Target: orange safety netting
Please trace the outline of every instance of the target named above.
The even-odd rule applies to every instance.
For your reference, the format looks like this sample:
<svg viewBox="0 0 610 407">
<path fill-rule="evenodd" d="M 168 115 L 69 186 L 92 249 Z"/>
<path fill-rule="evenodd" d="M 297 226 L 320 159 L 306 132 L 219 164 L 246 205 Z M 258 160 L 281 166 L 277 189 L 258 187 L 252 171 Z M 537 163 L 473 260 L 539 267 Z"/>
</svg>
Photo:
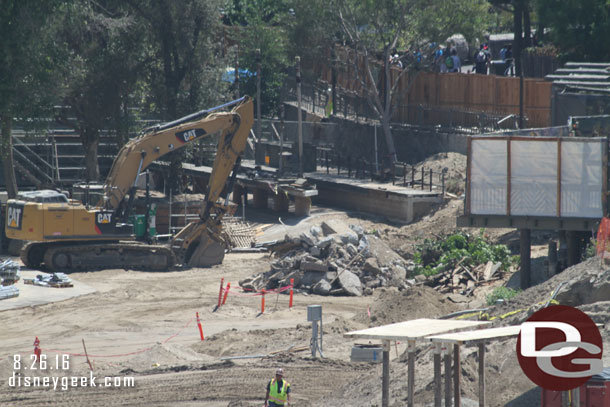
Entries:
<svg viewBox="0 0 610 407">
<path fill-rule="evenodd" d="M 597 238 L 597 246 L 596 248 L 597 256 L 601 256 L 603 259 L 607 249 L 608 247 L 610 249 L 609 245 L 610 233 L 610 219 L 605 217 L 601 221 L 598 229 Z"/>
</svg>

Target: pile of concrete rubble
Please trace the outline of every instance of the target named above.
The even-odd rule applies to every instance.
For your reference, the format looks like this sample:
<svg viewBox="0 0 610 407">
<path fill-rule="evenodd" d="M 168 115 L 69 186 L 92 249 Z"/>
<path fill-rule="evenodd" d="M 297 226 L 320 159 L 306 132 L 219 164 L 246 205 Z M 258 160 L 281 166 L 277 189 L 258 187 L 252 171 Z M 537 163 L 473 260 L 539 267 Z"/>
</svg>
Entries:
<svg viewBox="0 0 610 407">
<path fill-rule="evenodd" d="M 20 277 L 20 267 L 18 263 L 9 259 L 0 262 L 0 300 L 10 298 L 17 297 L 19 294 L 19 290 L 15 284 L 19 281 Z"/>
<path fill-rule="evenodd" d="M 324 221 L 320 226 L 312 226 L 309 231 L 296 236 L 286 236 L 281 242 L 276 242 L 270 247 L 277 258 L 271 264 L 271 270 L 240 281 L 240 286 L 247 291 L 256 291 L 273 289 L 288 286 L 293 278 L 296 292 L 311 293 L 319 295 L 342 295 L 353 296 L 370 295 L 376 287 L 393 286 L 403 289 L 415 284 L 417 280 L 406 278 L 414 268 L 412 263 L 408 264 L 403 258 L 391 249 L 373 233 L 367 233 L 358 225 L 348 225 L 336 220 Z"/>
</svg>

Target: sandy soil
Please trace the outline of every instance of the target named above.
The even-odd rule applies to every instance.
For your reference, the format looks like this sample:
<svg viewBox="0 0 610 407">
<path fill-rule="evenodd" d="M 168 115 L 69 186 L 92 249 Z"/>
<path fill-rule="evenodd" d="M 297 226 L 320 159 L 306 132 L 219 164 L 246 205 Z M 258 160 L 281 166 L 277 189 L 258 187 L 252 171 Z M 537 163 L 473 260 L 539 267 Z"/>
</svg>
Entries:
<svg viewBox="0 0 610 407">
<path fill-rule="evenodd" d="M 293 406 L 379 406 L 381 402 L 381 364 L 354 363 L 349 360 L 354 341 L 342 337 L 345 332 L 414 318 L 439 317 L 458 310 L 473 308 L 484 300 L 485 290 L 481 289 L 473 301 L 457 303 L 425 286 L 403 291 L 384 287 L 368 297 L 328 297 L 295 295 L 293 310 L 288 310 L 288 295 L 267 294 L 265 312 L 261 314 L 261 297 L 237 292 L 238 280 L 269 270 L 271 260 L 268 254 L 228 254 L 223 264 L 212 268 L 156 273 L 115 270 L 72 274 L 72 278 L 96 289 L 94 293 L 58 302 L 0 312 L 0 406 L 184 406 L 261 407 L 266 385 L 278 365 L 286 370 L 286 378 L 293 386 Z M 340 211 L 315 208 L 307 221 L 283 219 L 282 223 L 269 214 L 259 216 L 258 223 L 276 223 L 261 240 L 281 238 L 291 230 L 306 229 L 328 217 L 338 218 L 376 233 L 407 259 L 420 239 L 446 233 L 455 229 L 455 217 L 461 210 L 461 200 L 455 199 L 435 208 L 422 221 L 409 225 L 399 225 L 368 217 L 351 217 Z M 539 400 L 533 384 L 522 374 L 514 356 L 515 339 L 488 344 L 487 380 L 489 405 L 532 406 Z M 406 406 L 406 344 L 394 343 L 391 352 L 391 406 Z M 420 344 L 417 349 L 416 406 L 426 405 L 433 400 L 432 355 L 429 347 Z M 313 358 L 308 348 L 311 336 L 311 325 L 307 320 L 307 305 L 323 305 L 323 358 Z M 465 347 L 462 352 L 463 397 L 477 400 L 477 362 L 474 348 Z M 90 375 L 90 367 L 82 353 L 84 340 L 98 386 L 61 388 L 62 379 Z M 57 389 L 10 385 L 12 377 L 56 377 L 60 383 Z M 48 361 L 47 369 L 31 369 L 32 343 L 37 335 L 41 341 L 41 348 Z M 134 387 L 109 388 L 101 386 L 104 377 L 135 378 Z M 215 311 L 221 278 L 233 284 L 226 305 Z M 493 239 L 509 242 L 517 237 L 512 230 L 488 230 Z M 441 165 L 458 174 L 462 159 L 458 157 L 449 164 L 443 161 Z M 521 306 L 542 296 L 533 292 L 529 298 L 524 293 L 516 303 Z M 195 318 L 196 311 L 200 315 L 205 341 L 200 340 Z M 69 355 L 67 371 L 60 369 L 63 355 Z M 531 257 L 542 256 L 545 250 L 538 248 Z M 15 354 L 24 362 L 15 367 Z M 547 296 L 549 286 L 542 289 Z"/>
</svg>

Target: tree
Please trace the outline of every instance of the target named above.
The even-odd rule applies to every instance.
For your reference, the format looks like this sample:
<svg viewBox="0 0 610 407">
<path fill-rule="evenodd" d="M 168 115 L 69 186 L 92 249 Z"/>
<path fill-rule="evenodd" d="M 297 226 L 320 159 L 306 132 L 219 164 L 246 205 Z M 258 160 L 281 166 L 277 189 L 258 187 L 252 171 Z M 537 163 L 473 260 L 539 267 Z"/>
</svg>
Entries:
<svg viewBox="0 0 610 407">
<path fill-rule="evenodd" d="M 70 53 L 71 74 L 66 80 L 67 93 L 63 102 L 70 109 L 57 111 L 57 120 L 63 124 L 73 127 L 78 133 L 85 152 L 86 177 L 88 181 L 99 181 L 98 150 L 101 130 L 114 127 L 123 142 L 127 137 L 129 117 L 127 110 L 130 96 L 136 87 L 138 75 L 144 60 L 142 44 L 139 40 L 141 33 L 137 24 L 127 13 L 121 2 L 108 1 L 65 3 L 59 23 L 62 28 L 58 37 Z"/>
<path fill-rule="evenodd" d="M 145 1 L 127 0 L 129 7 L 145 25 L 145 35 L 142 39 L 150 49 L 151 59 L 147 69 L 147 85 L 150 91 L 150 104 L 163 119 L 172 120 L 195 110 L 211 101 L 216 101 L 225 97 L 225 87 L 221 85 L 220 80 L 224 62 L 221 57 L 220 24 L 220 0 L 214 0 L 149 0 Z"/>
<path fill-rule="evenodd" d="M 0 154 L 8 196 L 13 199 L 17 193 L 17 189 L 12 152 L 12 142 L 11 135 L 14 116 L 40 115 L 46 113 L 44 109 L 59 90 L 55 73 L 61 62 L 54 53 L 56 50 L 52 43 L 48 21 L 55 11 L 59 2 L 51 1 L 43 2 L 31 0 L 4 0 L 0 9 L 0 79 L 0 109 L 1 131 Z"/>
<path fill-rule="evenodd" d="M 582 61 L 602 62 L 610 59 L 610 45 L 606 40 L 610 35 L 610 4 L 605 0 L 536 0 L 536 9 L 542 26 L 549 28 L 548 37 L 566 58 Z"/>
<path fill-rule="evenodd" d="M 438 43 L 443 43 L 448 37 L 458 33 L 464 35 L 469 44 L 473 43 L 475 39 L 480 38 L 488 31 L 493 22 L 493 14 L 489 13 L 490 4 L 485 0 L 448 0 L 440 1 L 431 1 L 428 7 L 414 11 L 418 14 L 414 20 L 415 24 L 410 30 L 414 37 L 425 38 Z"/>
<path fill-rule="evenodd" d="M 522 66 L 521 61 L 521 53 L 523 49 L 532 45 L 532 41 L 530 15 L 531 0 L 488 0 L 491 4 L 501 10 L 512 13 L 513 17 L 513 31 L 514 35 L 513 46 L 513 54 L 515 61 L 515 73 L 517 76 L 521 75 Z"/>
<path fill-rule="evenodd" d="M 267 115 L 275 113 L 280 101 L 280 92 L 283 85 L 288 64 L 288 34 L 287 27 L 292 18 L 289 12 L 290 8 L 286 1 L 259 0 L 248 1 L 240 0 L 234 0 L 225 15 L 225 23 L 237 27 L 233 31 L 239 46 L 239 67 L 254 73 L 258 72 L 258 62 L 255 50 L 260 50 L 261 88 L 261 101 L 256 100 L 256 103 L 261 103 L 262 114 Z M 241 78 L 245 81 L 240 86 L 244 94 L 256 95 L 257 85 L 256 75 L 252 74 Z"/>
<path fill-rule="evenodd" d="M 421 0 L 385 0 L 380 2 L 373 0 L 356 1 L 348 0 L 337 0 L 336 4 L 331 5 L 331 9 L 337 10 L 337 16 L 348 44 L 356 52 L 352 67 L 369 102 L 379 117 L 383 130 L 389 157 L 392 162 L 396 161 L 396 153 L 390 125 L 390 121 L 396 109 L 398 100 L 397 89 L 401 79 L 410 69 L 404 69 L 394 78 L 390 72 L 390 56 L 401 40 L 414 42 L 419 38 L 409 37 L 407 30 L 415 25 L 413 18 L 417 10 L 423 9 L 427 3 Z M 382 75 L 377 75 L 378 66 L 382 68 Z M 381 50 L 379 59 L 377 55 L 377 50 Z"/>
</svg>

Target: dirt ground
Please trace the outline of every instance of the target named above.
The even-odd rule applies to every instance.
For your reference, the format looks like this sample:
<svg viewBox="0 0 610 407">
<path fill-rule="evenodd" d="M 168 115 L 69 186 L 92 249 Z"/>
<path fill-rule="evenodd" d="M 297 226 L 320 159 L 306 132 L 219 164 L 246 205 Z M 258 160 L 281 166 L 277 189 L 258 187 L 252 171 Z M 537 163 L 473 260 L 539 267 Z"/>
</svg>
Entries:
<svg viewBox="0 0 610 407">
<path fill-rule="evenodd" d="M 345 332 L 404 320 L 439 317 L 460 310 L 475 308 L 483 303 L 485 294 L 511 277 L 479 290 L 476 297 L 463 302 L 456 302 L 428 287 L 418 286 L 402 292 L 395 288 L 380 288 L 370 297 L 328 297 L 295 294 L 293 309 L 288 309 L 289 295 L 272 294 L 265 296 L 265 312 L 261 314 L 261 297 L 239 291 L 237 281 L 268 269 L 272 258 L 266 253 L 244 254 L 228 253 L 222 265 L 211 268 L 155 273 L 118 270 L 71 274 L 71 278 L 95 288 L 96 292 L 60 302 L 0 312 L 0 406 L 180 406 L 259 407 L 263 405 L 266 384 L 278 366 L 285 369 L 285 377 L 292 385 L 292 405 L 299 407 L 314 406 L 381 406 L 381 364 L 350 363 L 350 351 L 355 341 L 342 337 Z M 300 222 L 288 219 L 281 223 L 282 233 L 292 228 L 318 224 L 327 218 L 337 218 L 375 232 L 400 254 L 409 259 L 418 240 L 455 230 L 455 216 L 462 210 L 461 199 L 453 199 L 436 208 L 421 221 L 408 225 L 393 224 L 377 218 L 350 215 L 335 209 L 314 208 L 311 218 Z M 515 339 L 488 344 L 487 382 L 489 406 L 533 406 L 539 399 L 532 383 L 522 374 L 514 356 Z M 432 352 L 428 346 L 417 345 L 416 406 L 428 405 L 433 399 Z M 406 344 L 394 343 L 391 352 L 391 406 L 406 406 Z M 478 399 L 476 348 L 465 347 L 462 351 L 462 383 L 465 402 Z M 312 323 L 307 322 L 307 305 L 320 304 L 323 310 L 323 358 L 313 358 L 309 349 Z M 30 369 L 34 337 L 39 337 L 47 369 Z M 96 376 L 96 386 L 62 388 L 62 380 L 91 375 Z M 216 311 L 221 277 L 232 285 L 226 304 Z M 488 230 L 492 238 L 509 243 L 517 237 L 513 230 Z M 50 388 L 28 387 L 23 384 L 26 377 L 51 378 Z M 135 386 L 102 387 L 106 376 L 113 381 L 133 377 Z M 198 311 L 205 340 L 201 342 L 195 316 Z M 532 258 L 544 255 L 543 246 L 536 246 Z M 11 385 L 11 380 L 20 379 L 22 385 Z M 53 389 L 52 378 L 57 378 L 58 388 Z M 85 344 L 91 366 L 83 354 Z"/>
</svg>

